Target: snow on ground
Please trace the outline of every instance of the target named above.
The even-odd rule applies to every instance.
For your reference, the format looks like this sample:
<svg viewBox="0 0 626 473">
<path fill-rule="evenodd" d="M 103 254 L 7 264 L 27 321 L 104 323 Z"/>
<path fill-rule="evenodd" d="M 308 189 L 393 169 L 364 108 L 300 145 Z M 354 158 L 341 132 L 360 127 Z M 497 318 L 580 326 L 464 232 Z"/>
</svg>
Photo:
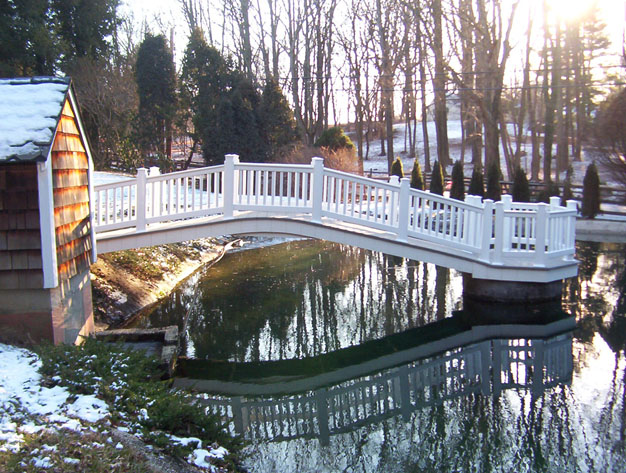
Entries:
<svg viewBox="0 0 626 473">
<path fill-rule="evenodd" d="M 409 173 L 413 165 L 413 158 L 407 157 L 408 143 L 408 138 L 405 139 L 406 124 L 397 122 L 394 126 L 394 152 L 403 162 L 405 173 Z M 381 146 L 380 139 L 376 139 L 370 142 L 369 152 L 364 161 L 364 172 L 370 171 L 383 173 L 387 173 L 387 156 L 381 156 Z M 461 158 L 461 146 L 462 134 L 461 121 L 457 119 L 449 119 L 447 124 L 450 155 L 453 162 Z M 574 170 L 573 184 L 581 184 L 588 165 L 595 157 L 592 152 L 583 149 L 583 162 L 571 162 Z M 431 161 L 437 160 L 437 146 L 435 124 L 432 120 L 427 123 Z M 420 160 L 420 164 L 424 169 L 424 147 L 421 123 L 418 123 L 416 148 L 416 152 Z M 464 170 L 466 177 L 470 176 L 472 171 L 471 156 L 471 151 L 466 149 Z M 526 144 L 527 154 L 521 158 L 521 165 L 526 170 L 530 169 L 530 144 L 529 139 Z M 600 176 L 603 184 L 614 186 L 618 185 L 609 174 L 603 173 L 601 169 Z M 501 167 L 504 172 L 506 168 L 504 152 L 501 147 Z M 353 132 L 348 134 L 356 145 L 356 138 Z M 565 171 L 560 176 L 561 182 L 565 177 Z M 514 130 L 511 125 L 509 132 L 512 136 Z M 556 144 L 553 150 L 556 154 Z M 451 172 L 451 166 L 446 172 Z"/>
<path fill-rule="evenodd" d="M 105 402 L 91 395 L 71 396 L 67 389 L 57 386 L 50 388 L 42 386 L 42 377 L 37 371 L 41 364 L 37 356 L 28 350 L 0 344 L 0 451 L 18 451 L 24 434 L 36 433 L 44 429 L 68 429 L 80 431 L 87 427 L 83 423 L 93 423 L 104 419 L 110 414 Z"/>
<path fill-rule="evenodd" d="M 92 395 L 72 395 L 66 388 L 58 386 L 50 388 L 42 385 L 43 379 L 38 370 L 41 364 L 38 356 L 31 351 L 0 343 L 0 452 L 19 452 L 24 443 L 24 435 L 35 434 L 44 431 L 59 431 L 67 429 L 80 433 L 93 431 L 92 423 L 107 421 L 110 414 L 109 408 L 105 402 Z M 223 459 L 229 452 L 223 447 L 203 446 L 200 439 L 170 436 L 173 441 L 182 445 L 195 444 L 195 451 L 186 459 L 189 463 L 213 472 L 218 470 L 210 463 L 210 459 Z M 34 459 L 36 467 L 46 469 L 53 466 L 49 457 L 45 456 L 46 451 L 56 451 L 55 445 L 45 447 L 39 456 Z M 72 464 L 80 461 L 73 458 L 64 458 L 65 463 Z M 118 443 L 115 448 L 121 449 L 125 446 Z M 127 427 L 118 427 L 122 431 L 128 431 Z"/>
</svg>

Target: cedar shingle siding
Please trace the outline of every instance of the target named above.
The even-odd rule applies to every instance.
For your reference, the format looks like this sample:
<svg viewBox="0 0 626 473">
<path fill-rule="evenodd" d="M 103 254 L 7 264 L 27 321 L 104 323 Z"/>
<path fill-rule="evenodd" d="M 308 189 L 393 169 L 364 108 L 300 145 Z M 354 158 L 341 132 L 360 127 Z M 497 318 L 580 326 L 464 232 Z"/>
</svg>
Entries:
<svg viewBox="0 0 626 473">
<path fill-rule="evenodd" d="M 74 114 L 69 101 L 65 101 L 51 153 L 53 172 L 53 188 L 54 210 L 58 270 L 60 279 L 67 279 L 89 269 L 91 262 L 91 249 L 89 209 L 88 166 L 88 158 L 77 127 Z"/>
<path fill-rule="evenodd" d="M 43 288 L 43 279 L 41 251 L 40 225 L 38 207 L 38 190 L 37 169 L 35 163 L 13 163 L 0 166 L 0 288 L 6 289 L 27 288 Z"/>
</svg>

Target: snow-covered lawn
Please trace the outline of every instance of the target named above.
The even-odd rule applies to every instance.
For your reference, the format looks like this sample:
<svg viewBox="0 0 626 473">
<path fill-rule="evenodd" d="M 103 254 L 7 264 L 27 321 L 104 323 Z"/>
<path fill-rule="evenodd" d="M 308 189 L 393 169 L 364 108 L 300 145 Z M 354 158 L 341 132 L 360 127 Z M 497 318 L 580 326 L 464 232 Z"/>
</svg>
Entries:
<svg viewBox="0 0 626 473">
<path fill-rule="evenodd" d="M 38 356 L 29 350 L 0 343 L 0 456 L 4 453 L 23 453 L 25 460 L 19 464 L 24 468 L 48 469 L 55 467 L 63 471 L 71 465 L 77 464 L 81 460 L 71 457 L 59 458 L 56 445 L 44 445 L 32 451 L 24 452 L 29 449 L 27 438 L 33 436 L 54 433 L 89 436 L 96 432 L 100 434 L 116 449 L 120 451 L 126 447 L 121 443 L 112 440 L 110 432 L 114 427 L 123 432 L 135 432 L 141 439 L 141 435 L 133 426 L 132 421 L 113 426 L 111 419 L 115 413 L 107 403 L 94 395 L 73 394 L 66 388 L 59 385 L 49 387 L 45 384 L 56 384 L 62 381 L 57 375 L 49 381 L 39 373 L 42 363 Z M 210 471 L 224 471 L 216 469 L 210 462 L 211 459 L 222 459 L 229 453 L 225 448 L 217 446 L 203 446 L 201 440 L 193 437 L 183 438 L 165 434 L 173 444 L 194 446 L 186 460 L 192 464 Z M 127 414 L 117 412 L 117 417 L 125 418 Z M 137 416 L 147 415 L 144 408 Z M 54 464 L 54 458 L 63 464 Z"/>
<path fill-rule="evenodd" d="M 0 451 L 18 451 L 25 435 L 35 433 L 45 429 L 70 429 L 76 431 L 84 430 L 89 424 L 101 421 L 110 414 L 106 403 L 92 395 L 72 396 L 66 388 L 56 386 L 49 388 L 42 385 L 42 378 L 38 371 L 41 363 L 37 355 L 27 350 L 6 345 L 0 343 Z"/>
</svg>

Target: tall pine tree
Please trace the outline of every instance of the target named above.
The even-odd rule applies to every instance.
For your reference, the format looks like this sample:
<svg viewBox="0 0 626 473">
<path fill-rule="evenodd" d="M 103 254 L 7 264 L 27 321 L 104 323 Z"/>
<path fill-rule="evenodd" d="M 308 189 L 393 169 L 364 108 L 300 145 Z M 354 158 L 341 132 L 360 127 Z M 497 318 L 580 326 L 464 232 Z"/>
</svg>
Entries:
<svg viewBox="0 0 626 473">
<path fill-rule="evenodd" d="M 163 34 L 155 36 L 148 34 L 139 47 L 135 72 L 139 98 L 139 135 L 144 155 L 154 157 L 158 155 L 171 157 L 171 140 L 172 126 L 177 107 L 176 102 L 176 80 L 172 53 Z"/>
</svg>

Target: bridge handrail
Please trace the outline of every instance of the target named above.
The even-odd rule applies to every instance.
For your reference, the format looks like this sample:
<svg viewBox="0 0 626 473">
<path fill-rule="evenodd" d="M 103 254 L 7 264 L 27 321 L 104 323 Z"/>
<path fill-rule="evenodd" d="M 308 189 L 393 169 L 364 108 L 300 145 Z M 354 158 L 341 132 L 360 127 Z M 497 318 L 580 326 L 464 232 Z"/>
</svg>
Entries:
<svg viewBox="0 0 626 473">
<path fill-rule="evenodd" d="M 215 215 L 236 219 L 235 212 L 254 210 L 265 212 L 309 214 L 314 222 L 321 223 L 324 216 L 336 221 L 363 225 L 388 232 L 390 237 L 403 242 L 412 237 L 438 244 L 452 252 L 460 251 L 472 254 L 477 260 L 497 265 L 526 260 L 534 266 L 548 266 L 550 259 L 573 256 L 575 249 L 575 232 L 576 204 L 571 200 L 566 208 L 560 206 L 558 197 L 552 197 L 549 204 L 519 203 L 504 195 L 499 203 L 469 195 L 462 201 L 410 188 L 409 179 L 386 182 L 323 167 L 323 159 L 313 158 L 311 164 L 286 164 L 240 163 L 236 155 L 227 155 L 225 164 L 159 175 L 154 167 L 149 176 L 146 169 L 138 170 L 137 178 L 94 186 L 95 228 L 99 232 L 129 227 L 145 230 L 147 224 Z"/>
<path fill-rule="evenodd" d="M 116 189 L 127 185 L 136 183 L 136 178 L 125 178 L 124 180 L 107 183 L 99 184 L 93 187 L 96 190 L 103 191 L 105 190 Z"/>
<path fill-rule="evenodd" d="M 221 164 L 222 165 L 216 165 L 205 167 L 172 172 L 164 174 L 153 172 L 147 176 L 147 182 L 158 182 L 168 180 L 173 180 L 179 178 L 199 176 L 206 174 L 208 172 L 215 172 L 222 171 L 225 165 Z"/>
</svg>

